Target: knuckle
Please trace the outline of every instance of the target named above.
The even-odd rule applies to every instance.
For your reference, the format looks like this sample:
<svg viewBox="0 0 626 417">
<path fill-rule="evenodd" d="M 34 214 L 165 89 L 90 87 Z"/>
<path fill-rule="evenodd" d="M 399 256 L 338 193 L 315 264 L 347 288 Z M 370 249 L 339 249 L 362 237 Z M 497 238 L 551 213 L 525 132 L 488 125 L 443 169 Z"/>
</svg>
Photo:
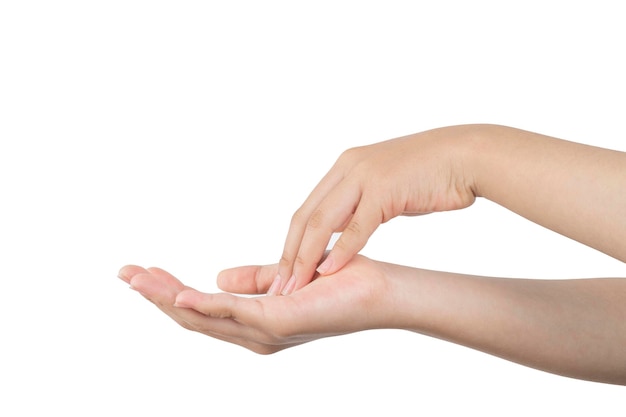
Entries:
<svg viewBox="0 0 626 417">
<path fill-rule="evenodd" d="M 293 256 L 292 256 L 286 251 L 284 251 L 279 261 L 279 266 L 281 267 L 285 267 L 291 265 L 292 263 Z"/>
<path fill-rule="evenodd" d="M 360 235 L 362 231 L 362 227 L 360 223 L 356 221 L 350 221 L 346 227 L 344 232 L 348 232 L 348 235 L 355 235 L 359 236 Z"/>
<path fill-rule="evenodd" d="M 219 310 L 215 312 L 209 312 L 209 314 L 207 314 L 208 317 L 220 319 L 225 319 L 230 318 L 232 317 L 230 313 L 226 311 L 220 310 Z"/>
<path fill-rule="evenodd" d="M 353 147 L 349 148 L 342 152 L 338 160 L 339 163 L 350 165 L 354 165 L 357 161 L 361 160 L 363 152 L 364 146 L 359 146 L 357 147 Z"/>
<path fill-rule="evenodd" d="M 361 224 L 352 220 L 346 227 L 341 235 L 333 247 L 333 249 L 337 248 L 341 251 L 346 252 L 353 252 L 359 249 L 364 245 L 364 241 L 366 238 L 363 234 L 363 228 Z"/>
<path fill-rule="evenodd" d="M 304 207 L 299 207 L 294 213 L 291 218 L 291 226 L 294 227 L 298 227 L 306 223 L 308 219 L 308 217 L 305 212 Z"/>
<path fill-rule="evenodd" d="M 316 209 L 312 214 L 308 220 L 307 225 L 307 229 L 318 229 L 323 225 L 325 217 L 325 212 L 321 209 Z"/>
<path fill-rule="evenodd" d="M 348 240 L 345 236 L 345 233 L 342 233 L 341 237 L 334 244 L 332 249 L 334 250 L 338 249 L 342 251 L 346 251 L 349 247 Z"/>
<path fill-rule="evenodd" d="M 301 255 L 297 255 L 295 259 L 295 264 L 300 265 L 298 266 L 303 266 L 307 264 L 307 262 L 305 258 Z"/>
<path fill-rule="evenodd" d="M 350 247 L 350 246 L 346 238 L 343 237 L 343 234 L 342 237 L 339 239 L 337 241 L 333 247 L 333 249 L 338 249 L 342 251 L 348 251 Z"/>
</svg>

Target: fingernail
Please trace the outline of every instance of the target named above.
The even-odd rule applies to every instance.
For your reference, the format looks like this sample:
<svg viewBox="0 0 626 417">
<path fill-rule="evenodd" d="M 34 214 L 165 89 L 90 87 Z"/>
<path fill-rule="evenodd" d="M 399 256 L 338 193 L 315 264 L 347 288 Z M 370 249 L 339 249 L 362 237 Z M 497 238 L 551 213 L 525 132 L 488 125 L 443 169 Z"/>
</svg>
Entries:
<svg viewBox="0 0 626 417">
<path fill-rule="evenodd" d="M 333 260 L 331 256 L 329 255 L 318 267 L 316 270 L 321 274 L 324 274 L 330 270 L 333 265 Z"/>
<path fill-rule="evenodd" d="M 129 289 L 130 289 L 136 292 L 145 297 L 146 297 L 146 295 L 140 291 L 135 287 L 131 284 L 130 286 L 129 284 Z"/>
<path fill-rule="evenodd" d="M 285 287 L 282 291 L 282 295 L 289 295 L 294 290 L 296 282 L 295 275 L 292 275 L 288 281 Z"/>
<path fill-rule="evenodd" d="M 280 275 L 277 275 L 274 279 L 266 295 L 271 296 L 272 296 L 276 295 L 281 285 L 281 279 Z"/>
</svg>

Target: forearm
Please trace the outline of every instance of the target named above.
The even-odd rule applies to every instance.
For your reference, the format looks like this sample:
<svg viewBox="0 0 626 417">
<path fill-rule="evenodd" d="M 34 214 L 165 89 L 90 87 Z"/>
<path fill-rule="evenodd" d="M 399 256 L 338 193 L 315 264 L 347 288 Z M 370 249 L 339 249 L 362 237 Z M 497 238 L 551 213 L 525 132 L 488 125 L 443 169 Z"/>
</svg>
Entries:
<svg viewBox="0 0 626 417">
<path fill-rule="evenodd" d="M 395 311 L 405 312 L 398 315 L 393 326 L 429 335 L 489 353 L 527 366 L 570 377 L 626 385 L 626 279 L 534 280 L 480 277 L 431 271 L 388 265 L 389 272 L 392 276 Z"/>
<path fill-rule="evenodd" d="M 470 143 L 468 171 L 473 178 L 476 195 L 489 199 L 535 222 L 626 262 L 626 153 L 579 144 L 508 127 L 488 125 L 474 126 Z"/>
</svg>

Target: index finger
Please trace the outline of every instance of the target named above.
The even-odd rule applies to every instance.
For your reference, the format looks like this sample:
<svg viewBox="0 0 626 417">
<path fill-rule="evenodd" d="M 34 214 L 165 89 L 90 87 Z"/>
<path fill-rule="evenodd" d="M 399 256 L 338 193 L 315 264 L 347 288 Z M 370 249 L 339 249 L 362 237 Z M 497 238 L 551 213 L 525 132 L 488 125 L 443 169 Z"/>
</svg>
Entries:
<svg viewBox="0 0 626 417">
<path fill-rule="evenodd" d="M 296 256 L 292 274 L 284 289 L 283 294 L 288 294 L 310 282 L 321 259 L 333 233 L 342 228 L 352 216 L 360 202 L 361 191 L 359 186 L 350 181 L 343 181 L 335 187 L 314 211 L 309 218 L 299 245 L 298 252 Z"/>
<path fill-rule="evenodd" d="M 290 223 L 284 246 L 282 255 L 279 261 L 278 266 L 277 279 L 281 280 L 280 291 L 286 285 L 287 281 L 292 275 L 293 269 L 308 222 L 315 210 L 331 191 L 335 187 L 340 183 L 343 178 L 343 174 L 339 172 L 334 166 L 321 180 L 309 195 L 305 201 L 293 215 Z"/>
</svg>

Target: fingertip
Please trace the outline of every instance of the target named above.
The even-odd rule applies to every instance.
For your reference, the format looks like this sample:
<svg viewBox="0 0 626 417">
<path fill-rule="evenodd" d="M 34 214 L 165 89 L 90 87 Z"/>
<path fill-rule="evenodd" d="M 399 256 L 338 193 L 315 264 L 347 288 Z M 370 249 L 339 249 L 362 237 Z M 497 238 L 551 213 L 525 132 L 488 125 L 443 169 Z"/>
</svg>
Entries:
<svg viewBox="0 0 626 417">
<path fill-rule="evenodd" d="M 256 265 L 250 265 L 227 269 L 220 272 L 217 277 L 217 285 L 222 291 L 243 294 L 265 294 L 269 289 L 275 279 L 277 272 L 277 268 L 275 264 L 262 266 Z"/>
<path fill-rule="evenodd" d="M 133 276 L 137 275 L 139 273 L 143 273 L 147 271 L 143 268 L 135 265 L 126 265 L 119 270 L 117 276 L 119 278 L 125 282 L 129 284 Z"/>
<path fill-rule="evenodd" d="M 216 281 L 217 286 L 222 290 L 226 290 L 225 289 L 228 285 L 229 279 L 229 275 L 232 275 L 232 270 L 230 269 L 226 269 L 221 271 L 217 274 Z"/>
<path fill-rule="evenodd" d="M 277 265 L 277 269 L 276 276 L 271 282 L 270 287 L 277 281 L 278 281 L 276 290 L 276 294 L 282 294 L 286 287 L 289 282 L 290 278 L 294 275 L 294 267 L 293 263 L 288 260 L 284 254 L 283 255 Z"/>
<path fill-rule="evenodd" d="M 282 290 L 281 293 L 283 295 L 289 295 L 295 291 L 296 289 L 296 285 L 297 283 L 295 274 L 290 277 L 285 286 Z"/>
<path fill-rule="evenodd" d="M 346 252 L 340 249 L 335 246 L 327 255 L 320 264 L 316 270 L 320 276 L 326 276 L 331 275 L 337 272 L 343 268 L 357 253 Z"/>
<path fill-rule="evenodd" d="M 266 294 L 268 296 L 272 296 L 277 295 L 282 285 L 282 280 L 280 274 L 277 274 L 269 288 Z"/>
<path fill-rule="evenodd" d="M 173 306 L 179 308 L 192 308 L 193 303 L 192 302 L 192 294 L 190 294 L 194 291 L 189 289 L 187 290 L 183 290 L 178 293 L 174 301 Z"/>
<path fill-rule="evenodd" d="M 333 254 L 329 254 L 317 268 L 316 271 L 321 275 L 325 275 L 329 274 L 333 272 L 335 263 L 334 260 L 334 256 L 331 255 Z"/>
<path fill-rule="evenodd" d="M 240 266 L 221 270 L 217 275 L 216 280 L 217 285 L 221 290 L 229 292 L 232 291 L 233 287 L 237 286 L 239 282 L 243 280 L 242 277 L 246 277 L 251 275 L 250 269 L 257 267 L 255 266 Z"/>
<path fill-rule="evenodd" d="M 136 291 L 145 297 L 149 297 L 152 293 L 152 288 L 153 284 L 151 279 L 148 279 L 149 275 L 145 274 L 138 273 L 131 276 L 128 281 L 130 288 Z"/>
<path fill-rule="evenodd" d="M 289 295 L 297 291 L 306 286 L 320 275 L 314 269 L 309 272 L 304 272 L 302 271 L 294 273 L 286 283 L 284 287 L 280 293 L 282 295 Z"/>
<path fill-rule="evenodd" d="M 118 271 L 117 277 L 127 283 L 129 283 L 130 280 L 125 270 L 126 267 L 124 267 Z"/>
</svg>

